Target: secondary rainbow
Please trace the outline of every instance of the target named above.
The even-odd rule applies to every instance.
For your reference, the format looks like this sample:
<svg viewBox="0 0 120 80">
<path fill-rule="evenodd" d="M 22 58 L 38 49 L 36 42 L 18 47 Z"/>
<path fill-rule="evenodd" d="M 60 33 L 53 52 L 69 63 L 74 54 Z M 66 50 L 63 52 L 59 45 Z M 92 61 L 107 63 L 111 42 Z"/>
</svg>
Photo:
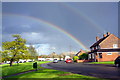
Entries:
<svg viewBox="0 0 120 80">
<path fill-rule="evenodd" d="M 88 50 L 88 49 L 81 41 L 76 38 L 71 34 L 66 31 L 60 27 L 58 26 L 43 20 L 39 18 L 37 18 L 30 16 L 21 15 L 17 14 L 13 14 L 9 13 L 10 14 L 6 13 L 2 15 L 7 15 L 8 17 L 8 15 L 12 16 L 16 16 L 21 17 L 19 16 L 29 18 L 35 20 L 44 24 L 47 26 L 57 30 L 60 32 L 61 32 L 67 36 L 74 41 L 81 47 L 86 50 Z"/>
<path fill-rule="evenodd" d="M 101 33 L 105 30 L 102 28 L 101 27 L 101 26 L 97 24 L 98 23 L 94 21 L 96 20 L 94 20 L 88 16 L 86 15 L 84 14 L 86 13 L 84 13 L 76 8 L 75 8 L 72 6 L 66 3 L 61 3 L 61 5 L 70 10 L 72 10 L 70 11 L 78 15 L 79 18 L 79 16 L 86 20 L 86 24 L 87 22 L 94 26 L 91 27 L 93 27 Z"/>
</svg>

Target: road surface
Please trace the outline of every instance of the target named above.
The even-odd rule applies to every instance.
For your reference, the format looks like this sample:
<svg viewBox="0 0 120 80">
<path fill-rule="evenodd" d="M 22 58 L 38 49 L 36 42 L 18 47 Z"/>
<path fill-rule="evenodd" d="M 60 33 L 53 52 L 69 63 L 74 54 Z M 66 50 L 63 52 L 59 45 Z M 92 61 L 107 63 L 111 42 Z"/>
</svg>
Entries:
<svg viewBox="0 0 120 80">
<path fill-rule="evenodd" d="M 107 78 L 113 80 L 120 80 L 120 68 L 118 68 L 113 65 L 101 65 L 93 64 L 79 63 L 66 63 L 62 61 L 61 61 L 57 63 L 50 63 L 45 65 L 44 63 L 44 67 L 45 66 L 48 68 L 50 68 L 63 71 L 75 73 L 83 75 L 91 76 L 96 77 L 103 78 Z"/>
</svg>

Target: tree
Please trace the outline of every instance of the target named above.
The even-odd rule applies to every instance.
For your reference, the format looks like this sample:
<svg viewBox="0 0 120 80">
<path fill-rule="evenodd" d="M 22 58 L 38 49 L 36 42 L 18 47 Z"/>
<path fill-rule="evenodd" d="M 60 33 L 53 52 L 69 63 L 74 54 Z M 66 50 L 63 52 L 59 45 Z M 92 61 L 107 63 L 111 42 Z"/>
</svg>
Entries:
<svg viewBox="0 0 120 80">
<path fill-rule="evenodd" d="M 60 55 L 61 55 L 64 60 L 66 56 L 66 54 L 65 53 L 61 53 Z"/>
<path fill-rule="evenodd" d="M 30 54 L 30 58 L 33 60 L 33 59 L 37 60 L 38 56 L 38 54 L 35 49 L 31 44 L 28 49 Z"/>
<path fill-rule="evenodd" d="M 23 59 L 27 56 L 29 56 L 28 49 L 25 45 L 26 41 L 26 40 L 21 38 L 21 36 L 16 34 L 17 35 L 11 35 L 15 38 L 14 41 L 8 42 L 3 42 L 2 45 L 3 49 L 2 53 L 2 57 L 3 59 L 1 60 L 8 60 L 8 58 L 10 62 L 10 66 L 12 66 L 13 61 L 17 60 L 18 62 L 19 59 Z"/>
<path fill-rule="evenodd" d="M 2 55 L 1 59 L 2 63 L 4 61 L 7 62 L 5 61 L 10 61 L 9 55 L 8 52 L 10 51 L 6 50 L 4 51 L 0 51 L 1 57 Z"/>
<path fill-rule="evenodd" d="M 75 55 L 76 54 L 70 54 L 70 56 L 72 59 Z"/>
<path fill-rule="evenodd" d="M 41 58 L 49 58 L 49 56 L 47 55 L 40 55 Z"/>
<path fill-rule="evenodd" d="M 57 58 L 59 56 L 54 52 L 50 54 L 49 53 L 49 57 L 53 58 Z"/>
<path fill-rule="evenodd" d="M 78 56 L 74 56 L 73 59 L 75 63 L 79 58 Z"/>
<path fill-rule="evenodd" d="M 58 56 L 61 61 L 63 57 L 60 53 Z"/>
<path fill-rule="evenodd" d="M 88 54 L 84 53 L 83 54 L 79 56 L 79 59 L 83 60 L 87 60 L 88 58 Z"/>
</svg>

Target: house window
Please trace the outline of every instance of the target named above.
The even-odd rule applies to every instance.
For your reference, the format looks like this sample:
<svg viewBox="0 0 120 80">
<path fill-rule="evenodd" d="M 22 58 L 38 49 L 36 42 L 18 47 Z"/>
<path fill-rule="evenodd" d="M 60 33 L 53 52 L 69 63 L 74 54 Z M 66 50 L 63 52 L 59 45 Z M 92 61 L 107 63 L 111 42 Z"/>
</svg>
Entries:
<svg viewBox="0 0 120 80">
<path fill-rule="evenodd" d="M 91 59 L 91 54 L 89 54 L 89 59 Z"/>
<path fill-rule="evenodd" d="M 92 53 L 92 59 L 94 59 L 94 53 Z"/>
<path fill-rule="evenodd" d="M 112 55 L 112 53 L 107 53 L 107 55 Z"/>
<path fill-rule="evenodd" d="M 100 46 L 98 44 L 98 49 L 100 49 Z"/>
<path fill-rule="evenodd" d="M 91 50 L 94 50 L 94 47 L 92 47 Z"/>
<path fill-rule="evenodd" d="M 102 53 L 99 53 L 99 58 L 102 58 Z"/>
<path fill-rule="evenodd" d="M 118 48 L 118 44 L 113 44 L 113 48 Z"/>
<path fill-rule="evenodd" d="M 96 49 L 98 49 L 98 46 L 96 46 Z"/>
</svg>

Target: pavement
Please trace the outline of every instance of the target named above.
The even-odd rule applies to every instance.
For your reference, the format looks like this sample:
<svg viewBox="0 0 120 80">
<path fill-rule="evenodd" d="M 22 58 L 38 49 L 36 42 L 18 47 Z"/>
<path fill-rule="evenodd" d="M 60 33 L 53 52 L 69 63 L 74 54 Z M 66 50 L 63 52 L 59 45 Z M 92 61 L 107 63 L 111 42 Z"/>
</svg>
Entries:
<svg viewBox="0 0 120 80">
<path fill-rule="evenodd" d="M 101 78 L 109 79 L 114 80 L 120 80 L 120 68 L 116 67 L 113 65 L 99 64 L 95 64 L 81 63 L 66 63 L 63 61 L 61 61 L 57 63 L 54 63 L 50 62 L 52 63 L 43 64 L 40 66 L 47 68 L 59 70 L 63 71 L 70 72 L 83 75 L 96 77 Z"/>
</svg>

